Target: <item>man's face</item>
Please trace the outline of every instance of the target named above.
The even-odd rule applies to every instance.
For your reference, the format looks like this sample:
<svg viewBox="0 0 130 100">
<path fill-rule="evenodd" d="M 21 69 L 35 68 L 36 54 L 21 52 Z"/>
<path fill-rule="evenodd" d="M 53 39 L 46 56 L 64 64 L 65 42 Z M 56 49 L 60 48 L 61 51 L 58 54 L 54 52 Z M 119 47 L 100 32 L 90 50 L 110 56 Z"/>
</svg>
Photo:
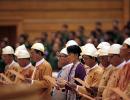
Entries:
<svg viewBox="0 0 130 100">
<path fill-rule="evenodd" d="M 76 55 L 72 53 L 69 53 L 68 58 L 69 62 L 72 63 L 76 60 L 74 59 L 77 59 Z"/>
<path fill-rule="evenodd" d="M 21 67 L 25 67 L 25 66 L 26 62 L 25 64 L 26 60 L 27 59 L 17 59 L 17 61 Z"/>
<path fill-rule="evenodd" d="M 60 68 L 68 64 L 69 63 L 68 60 L 68 56 L 64 54 L 59 54 L 58 57 L 58 67 Z"/>
<path fill-rule="evenodd" d="M 99 56 L 101 57 L 97 57 L 99 58 L 99 62 L 105 67 L 107 67 L 109 65 L 109 61 L 108 56 Z"/>
<path fill-rule="evenodd" d="M 36 62 L 37 62 L 37 58 L 39 55 L 39 53 L 38 55 L 34 49 L 31 49 L 31 59 Z"/>
<path fill-rule="evenodd" d="M 127 44 L 123 44 L 122 48 L 120 50 L 120 55 L 123 59 L 124 58 L 130 54 L 130 49 L 129 49 Z"/>
<path fill-rule="evenodd" d="M 2 58 L 6 64 L 8 64 L 10 60 L 11 56 L 11 55 L 6 54 L 2 54 Z"/>
<path fill-rule="evenodd" d="M 121 60 L 121 58 L 119 54 L 109 54 L 109 59 L 111 64 L 115 66 L 119 65 Z"/>
<path fill-rule="evenodd" d="M 96 61 L 95 60 L 94 58 L 87 55 L 83 55 L 82 57 L 85 64 L 90 67 L 92 65 L 94 65 L 92 64 Z"/>
</svg>

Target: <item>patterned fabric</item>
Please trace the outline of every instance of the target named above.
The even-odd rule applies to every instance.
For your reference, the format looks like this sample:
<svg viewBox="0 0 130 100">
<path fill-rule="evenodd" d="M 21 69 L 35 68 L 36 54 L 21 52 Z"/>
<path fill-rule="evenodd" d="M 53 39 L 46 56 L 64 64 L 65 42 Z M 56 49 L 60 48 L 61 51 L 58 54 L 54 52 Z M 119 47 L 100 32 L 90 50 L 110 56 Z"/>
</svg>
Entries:
<svg viewBox="0 0 130 100">
<path fill-rule="evenodd" d="M 98 64 L 97 64 L 92 68 L 90 69 L 85 78 L 85 83 L 89 85 L 91 87 L 97 87 L 99 84 L 101 78 L 104 70 L 103 69 L 102 67 L 98 66 Z M 91 96 L 91 92 L 90 94 L 83 86 L 78 86 L 77 89 L 80 93 L 85 94 Z M 82 97 L 81 100 L 88 100 L 86 98 Z"/>
<path fill-rule="evenodd" d="M 112 96 L 114 92 L 109 88 L 111 87 L 112 88 L 113 87 L 114 89 L 117 85 L 118 80 L 119 82 L 119 73 L 121 69 L 122 68 L 118 68 L 118 67 L 114 69 L 112 74 L 111 75 L 106 87 L 103 92 L 102 97 L 103 99 L 108 98 L 110 99 L 108 100 L 111 100 L 110 96 L 111 97 Z"/>
<path fill-rule="evenodd" d="M 119 75 L 120 78 L 118 83 L 117 86 L 118 87 L 123 91 L 124 91 L 129 98 L 130 98 L 130 84 L 129 86 L 130 82 L 130 62 L 129 62 L 126 64 L 125 65 L 120 72 Z M 129 61 L 130 61 L 130 60 L 129 59 Z M 118 96 L 117 97 L 118 99 Z"/>
<path fill-rule="evenodd" d="M 9 70 L 15 70 L 17 73 L 21 68 L 17 62 L 13 61 L 12 62 L 10 65 L 6 65 L 5 69 L 5 73 Z"/>
<path fill-rule="evenodd" d="M 104 87 L 107 86 L 108 80 L 109 80 L 112 73 L 115 68 L 114 66 L 109 66 L 111 67 L 107 67 L 104 71 L 99 84 L 98 89 L 98 96 L 102 96 L 103 90 L 104 92 Z"/>
<path fill-rule="evenodd" d="M 85 78 L 85 83 L 89 85 L 91 87 L 98 87 L 101 77 L 103 73 L 103 68 L 102 68 L 96 64 L 93 69 L 91 69 Z"/>
<path fill-rule="evenodd" d="M 17 72 L 19 72 L 23 69 L 19 66 L 19 64 L 14 61 L 11 63 L 11 64 L 6 66 L 5 74 L 11 81 L 15 81 L 16 77 L 14 74 L 8 72 L 9 70 L 13 70 Z"/>
<path fill-rule="evenodd" d="M 21 74 L 26 78 L 31 78 L 34 70 L 34 66 L 30 65 L 32 66 L 29 66 L 29 67 L 25 69 L 23 67 L 23 70 L 19 73 Z"/>
</svg>

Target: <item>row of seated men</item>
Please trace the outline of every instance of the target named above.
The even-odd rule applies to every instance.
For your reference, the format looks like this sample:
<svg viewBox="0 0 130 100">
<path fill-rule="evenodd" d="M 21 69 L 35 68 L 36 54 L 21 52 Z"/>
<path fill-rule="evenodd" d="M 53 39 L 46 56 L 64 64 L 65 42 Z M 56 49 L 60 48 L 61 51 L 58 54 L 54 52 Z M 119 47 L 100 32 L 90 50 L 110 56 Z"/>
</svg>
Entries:
<svg viewBox="0 0 130 100">
<path fill-rule="evenodd" d="M 13 49 L 11 46 L 6 46 L 6 47 L 2 49 L 2 58 L 6 64 L 5 70 L 3 74 L 2 72 L 0 75 L 0 84 L 1 86 L 10 85 L 26 84 L 28 85 L 37 87 L 41 89 L 39 97 L 43 99 L 43 98 L 47 98 L 45 99 L 50 100 L 51 96 L 50 95 L 51 89 L 51 85 L 49 81 L 45 79 L 44 78 L 45 74 L 46 75 L 52 76 L 52 71 L 51 66 L 43 57 L 44 53 L 44 48 L 43 44 L 39 43 L 34 43 L 31 50 L 31 53 L 29 53 L 25 46 L 26 45 L 22 45 L 18 47 L 17 47 L 15 51 Z M 30 56 L 36 63 L 36 64 L 37 65 L 33 66 L 30 60 Z M 13 92 L 13 90 L 8 90 L 11 92 Z"/>
<path fill-rule="evenodd" d="M 67 46 L 60 51 L 58 55 L 58 64 L 61 69 L 57 76 L 57 84 L 58 84 L 54 89 L 52 97 L 54 100 L 58 98 L 58 100 L 130 100 L 130 38 L 127 38 L 122 45 L 118 44 L 113 44 L 111 45 L 107 42 L 101 42 L 96 48 L 93 44 L 89 43 L 85 44 L 84 46 L 80 46 L 80 49 L 78 45 L 75 41 L 71 41 L 71 46 Z M 81 61 L 78 59 L 81 58 Z"/>
<path fill-rule="evenodd" d="M 39 95 L 40 96 L 42 100 L 78 100 L 118 100 L 122 99 L 126 100 L 130 100 L 130 72 L 129 74 L 130 66 L 130 38 L 127 38 L 122 45 L 118 44 L 114 44 L 110 45 L 109 43 L 105 42 L 100 43 L 97 48 L 92 44 L 88 43 L 83 46 L 79 46 L 74 40 L 71 40 L 67 42 L 65 48 L 64 48 L 57 54 L 58 60 L 58 64 L 61 69 L 58 74 L 56 78 L 50 78 L 48 79 L 44 76 L 52 76 L 52 70 L 50 64 L 43 58 L 44 52 L 44 45 L 40 43 L 34 43 L 31 49 L 31 52 L 29 53 L 24 44 L 16 48 L 15 53 L 12 47 L 8 46 L 2 49 L 2 57 L 5 62 L 7 65 L 4 73 L 0 75 L 1 84 L 7 85 L 10 84 L 18 84 L 22 83 L 26 84 L 30 84 L 31 86 L 35 85 L 37 87 L 41 88 Z M 37 63 L 36 64 L 35 66 L 32 66 L 31 61 L 30 63 L 30 58 Z M 14 55 L 16 58 L 17 62 L 14 61 Z M 52 89 L 53 86 L 53 91 Z"/>
</svg>

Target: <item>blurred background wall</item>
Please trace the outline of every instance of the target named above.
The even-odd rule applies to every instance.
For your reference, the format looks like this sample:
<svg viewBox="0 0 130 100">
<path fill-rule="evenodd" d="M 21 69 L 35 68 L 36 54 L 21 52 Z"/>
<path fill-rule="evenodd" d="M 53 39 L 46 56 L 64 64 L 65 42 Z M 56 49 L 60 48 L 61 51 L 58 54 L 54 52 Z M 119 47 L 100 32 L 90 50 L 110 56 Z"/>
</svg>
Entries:
<svg viewBox="0 0 130 100">
<path fill-rule="evenodd" d="M 0 56 L 1 54 L 1 49 L 6 46 L 9 45 L 13 46 L 15 50 L 15 48 L 20 45 L 25 44 L 28 50 L 30 51 L 31 45 L 35 42 L 40 42 L 44 44 L 45 48 L 45 54 L 44 56 L 47 61 L 49 61 L 52 66 L 53 70 L 57 70 L 58 63 L 57 62 L 57 52 L 61 50 L 65 45 L 67 41 L 72 39 L 74 40 L 81 46 L 87 43 L 93 43 L 96 47 L 100 42 L 105 41 L 111 43 L 117 43 L 122 44 L 122 43 L 126 38 L 130 37 L 130 0 L 0 0 Z"/>
<path fill-rule="evenodd" d="M 89 35 L 89 31 L 93 29 L 96 21 L 100 21 L 104 24 L 102 26 L 104 30 L 109 29 L 113 26 L 112 25 L 113 20 L 117 19 L 121 22 L 120 27 L 122 27 L 130 17 L 130 0 L 0 0 L 0 38 L 4 37 L 5 36 L 9 36 L 11 41 L 15 42 L 19 34 L 23 32 L 29 33 L 30 39 L 31 40 L 32 40 L 42 32 L 48 32 L 49 36 L 51 36 L 52 32 L 61 29 L 62 24 L 68 24 L 70 30 L 75 30 L 79 25 L 83 25 L 86 29 L 86 31 L 85 35 Z"/>
</svg>

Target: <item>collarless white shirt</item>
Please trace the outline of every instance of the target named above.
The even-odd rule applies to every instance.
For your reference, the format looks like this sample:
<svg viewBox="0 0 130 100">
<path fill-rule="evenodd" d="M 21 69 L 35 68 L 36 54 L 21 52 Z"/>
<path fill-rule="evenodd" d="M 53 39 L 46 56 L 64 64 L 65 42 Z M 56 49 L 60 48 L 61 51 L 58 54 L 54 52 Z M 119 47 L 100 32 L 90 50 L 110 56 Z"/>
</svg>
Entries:
<svg viewBox="0 0 130 100">
<path fill-rule="evenodd" d="M 7 65 L 9 69 L 13 64 L 17 63 L 13 60 L 11 63 L 12 64 Z"/>
<path fill-rule="evenodd" d="M 95 68 L 98 67 L 98 64 L 95 64 L 92 68 L 88 69 L 91 70 Z"/>
<path fill-rule="evenodd" d="M 40 60 L 41 61 L 36 62 L 36 67 L 43 63 L 45 60 L 44 58 Z"/>
<path fill-rule="evenodd" d="M 33 84 L 33 80 L 36 72 L 37 66 L 38 66 L 44 62 L 46 60 L 44 58 L 40 60 L 41 61 L 36 62 L 36 64 L 31 78 L 32 80 L 31 84 Z"/>
<path fill-rule="evenodd" d="M 92 68 L 88 68 L 88 69 L 86 74 L 87 74 L 93 69 L 99 66 L 97 65 L 99 64 L 95 64 Z M 87 76 L 88 75 L 86 75 L 86 76 Z"/>
<path fill-rule="evenodd" d="M 116 67 L 121 68 L 126 64 L 126 61 L 124 61 Z"/>
<path fill-rule="evenodd" d="M 23 68 L 24 69 L 26 69 L 32 66 L 32 64 L 30 63 Z"/>
</svg>

